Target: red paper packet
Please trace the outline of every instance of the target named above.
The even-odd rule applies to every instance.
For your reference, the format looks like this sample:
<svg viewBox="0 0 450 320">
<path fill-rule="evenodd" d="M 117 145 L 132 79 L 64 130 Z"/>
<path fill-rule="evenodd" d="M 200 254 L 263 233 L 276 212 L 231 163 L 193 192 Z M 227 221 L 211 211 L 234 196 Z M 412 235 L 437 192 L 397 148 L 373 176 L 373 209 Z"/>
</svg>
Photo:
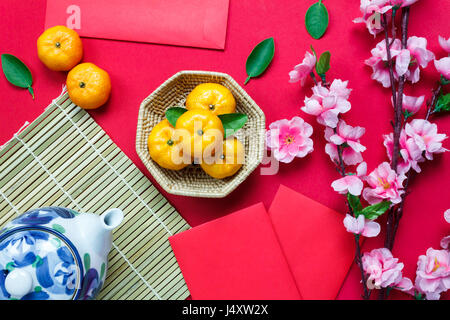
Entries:
<svg viewBox="0 0 450 320">
<path fill-rule="evenodd" d="M 328 208 L 313 200 L 281 185 L 268 212 L 261 203 L 193 228 L 169 238 L 176 257 L 193 299 L 335 299 L 353 260 L 354 248 L 353 237 L 345 231 L 343 224 L 343 215 Z"/>
<path fill-rule="evenodd" d="M 224 49 L 228 15 L 229 0 L 135 0 L 131 1 L 125 0 L 47 0 L 45 29 L 56 25 L 65 25 L 75 30 L 82 36 L 86 37 L 145 42 L 217 49 Z"/>
</svg>

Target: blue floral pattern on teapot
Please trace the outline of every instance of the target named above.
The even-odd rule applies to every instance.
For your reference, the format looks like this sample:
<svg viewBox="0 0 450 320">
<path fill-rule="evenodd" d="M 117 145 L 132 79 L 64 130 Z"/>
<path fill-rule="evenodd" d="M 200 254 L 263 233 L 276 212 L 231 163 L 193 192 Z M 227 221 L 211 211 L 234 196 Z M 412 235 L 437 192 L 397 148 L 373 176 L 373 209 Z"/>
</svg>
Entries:
<svg viewBox="0 0 450 320">
<path fill-rule="evenodd" d="M 0 300 L 9 299 L 35 300 L 56 299 L 93 299 L 98 295 L 104 282 L 106 274 L 107 255 L 111 247 L 112 238 L 111 231 L 120 224 L 123 218 L 123 213 L 118 209 L 111 209 L 101 216 L 87 213 L 80 214 L 70 209 L 58 207 L 46 207 L 27 212 L 21 215 L 8 224 L 6 228 L 0 230 Z"/>
</svg>

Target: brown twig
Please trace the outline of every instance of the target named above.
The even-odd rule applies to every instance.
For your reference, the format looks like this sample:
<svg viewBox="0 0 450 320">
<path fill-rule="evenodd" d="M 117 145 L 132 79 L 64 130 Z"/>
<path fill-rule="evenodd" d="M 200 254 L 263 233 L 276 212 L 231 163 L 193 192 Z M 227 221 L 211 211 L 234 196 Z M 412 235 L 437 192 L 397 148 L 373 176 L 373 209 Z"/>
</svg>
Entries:
<svg viewBox="0 0 450 320">
<path fill-rule="evenodd" d="M 391 58 L 390 45 L 388 32 L 387 17 L 385 12 L 382 16 L 381 23 L 384 30 L 385 40 L 388 62 L 389 69 L 390 81 L 392 92 L 393 104 L 396 105 L 396 95 L 395 80 L 393 71 L 392 56 Z"/>
<path fill-rule="evenodd" d="M 368 300 L 370 297 L 370 291 L 367 286 L 365 274 L 362 262 L 362 257 L 360 245 L 359 240 L 359 235 L 355 235 L 355 260 L 360 270 L 363 287 L 364 292 L 363 295 L 363 299 Z M 338 157 L 338 161 L 336 161 L 337 169 L 342 177 L 346 177 L 345 166 L 342 155 L 343 149 L 341 145 L 337 145 Z M 350 215 L 354 217 L 355 215 L 351 206 L 347 198 L 346 202 Z M 337 132 L 336 128 L 334 128 L 334 132 Z"/>
<path fill-rule="evenodd" d="M 404 193 L 402 196 L 402 200 L 396 208 L 392 215 L 393 217 L 393 224 L 392 231 L 389 237 L 386 235 L 386 240 L 390 239 L 387 243 L 385 240 L 385 246 L 391 250 L 393 247 L 396 234 L 399 224 L 399 222 L 403 214 L 403 210 L 405 198 L 408 193 L 408 189 L 407 189 L 411 179 L 414 175 L 412 171 L 409 171 L 405 180 L 404 187 Z M 437 88 L 432 91 L 433 93 L 431 99 L 427 103 L 427 110 L 425 120 L 428 120 L 430 116 L 434 114 L 435 107 L 436 101 L 437 103 L 437 98 L 442 88 L 441 82 L 439 82 Z"/>
</svg>

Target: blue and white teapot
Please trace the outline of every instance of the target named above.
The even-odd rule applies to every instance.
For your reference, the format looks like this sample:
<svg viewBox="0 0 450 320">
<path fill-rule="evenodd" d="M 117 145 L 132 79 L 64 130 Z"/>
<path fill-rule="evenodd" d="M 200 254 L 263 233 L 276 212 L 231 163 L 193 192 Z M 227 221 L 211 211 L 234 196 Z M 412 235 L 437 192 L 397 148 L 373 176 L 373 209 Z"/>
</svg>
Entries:
<svg viewBox="0 0 450 320">
<path fill-rule="evenodd" d="M 46 207 L 29 211 L 19 216 L 7 224 L 0 232 L 0 300 L 20 299 L 25 300 L 80 300 L 93 299 L 99 292 L 106 278 L 108 256 L 112 243 L 112 230 L 118 226 L 123 221 L 123 212 L 118 209 L 111 209 L 99 216 L 91 213 L 79 213 L 70 209 L 59 207 Z"/>
</svg>

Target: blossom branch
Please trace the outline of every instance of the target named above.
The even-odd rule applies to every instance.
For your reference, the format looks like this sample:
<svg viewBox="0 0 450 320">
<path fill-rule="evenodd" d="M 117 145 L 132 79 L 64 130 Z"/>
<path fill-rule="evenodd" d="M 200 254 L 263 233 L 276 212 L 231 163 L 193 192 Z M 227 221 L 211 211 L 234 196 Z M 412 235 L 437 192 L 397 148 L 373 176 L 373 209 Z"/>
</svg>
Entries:
<svg viewBox="0 0 450 320">
<path fill-rule="evenodd" d="M 370 297 L 370 291 L 367 286 L 367 282 L 363 266 L 362 259 L 361 249 L 359 239 L 360 238 L 358 234 L 354 234 L 355 242 L 355 260 L 360 270 L 363 287 L 363 299 L 367 301 Z M 345 165 L 343 159 L 342 152 L 343 154 L 343 149 L 341 145 L 337 145 L 338 160 L 336 163 L 338 170 L 342 177 L 346 177 L 345 169 Z M 347 197 L 346 204 L 351 216 L 354 217 L 355 215 L 352 207 Z M 335 135 L 338 129 L 334 128 Z"/>
<path fill-rule="evenodd" d="M 396 90 L 395 83 L 394 72 L 391 53 L 390 49 L 390 45 L 388 31 L 388 26 L 386 13 L 382 14 L 381 24 L 384 30 L 385 40 L 386 49 L 387 55 L 387 61 L 389 68 L 389 74 L 392 91 L 393 104 L 396 105 Z M 394 23 L 394 21 L 391 22 Z"/>
</svg>

